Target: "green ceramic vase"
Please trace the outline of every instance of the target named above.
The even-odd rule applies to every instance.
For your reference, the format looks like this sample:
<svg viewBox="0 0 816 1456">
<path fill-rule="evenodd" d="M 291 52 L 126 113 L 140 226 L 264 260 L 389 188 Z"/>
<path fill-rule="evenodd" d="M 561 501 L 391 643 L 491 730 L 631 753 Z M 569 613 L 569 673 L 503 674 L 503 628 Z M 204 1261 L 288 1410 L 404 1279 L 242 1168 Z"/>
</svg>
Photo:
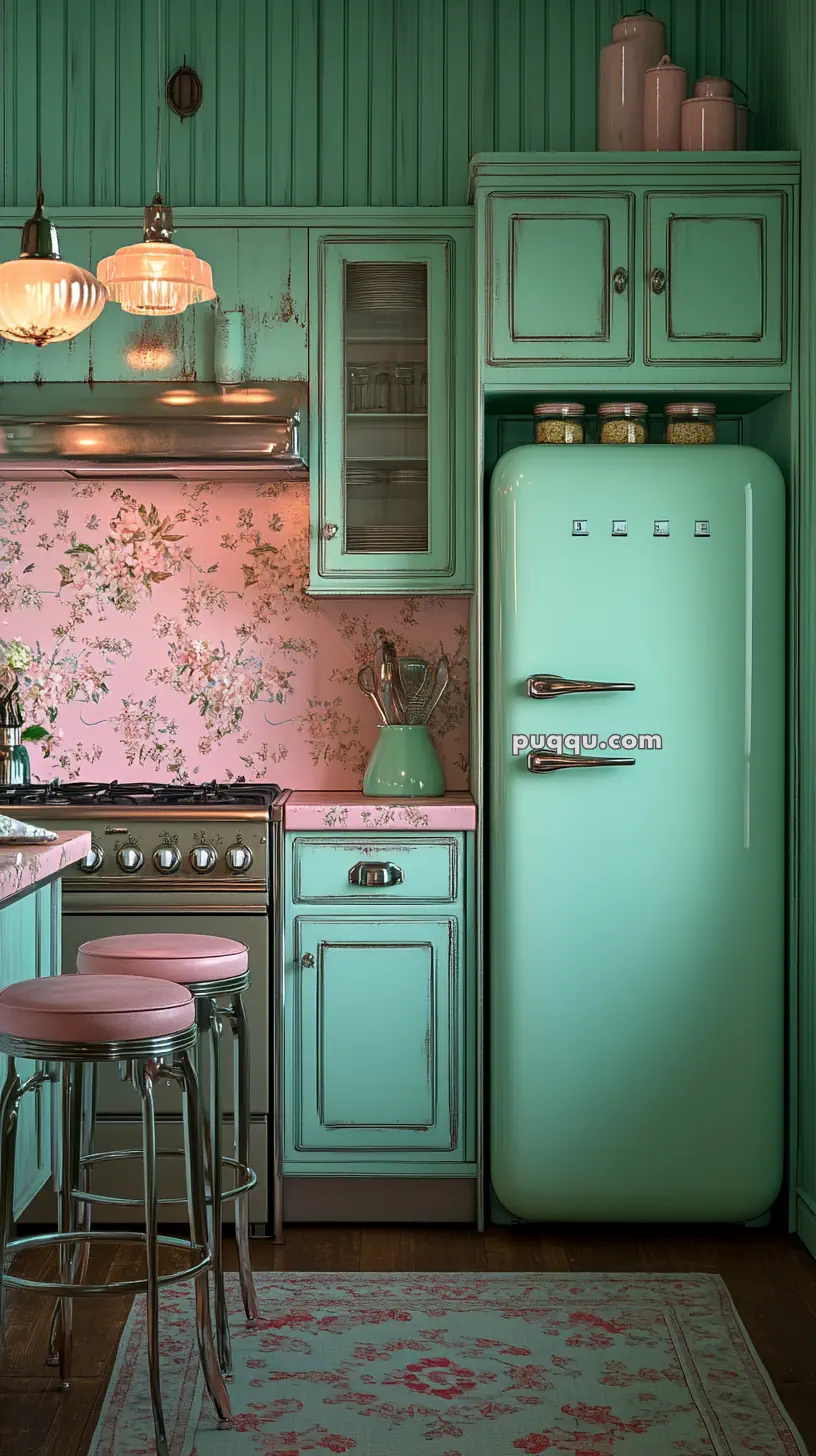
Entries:
<svg viewBox="0 0 816 1456">
<path fill-rule="evenodd" d="M 444 779 L 442 770 L 425 724 L 412 725 L 380 725 L 378 740 L 368 764 L 363 783 L 363 794 L 373 797 L 438 797 L 444 794 Z"/>
</svg>

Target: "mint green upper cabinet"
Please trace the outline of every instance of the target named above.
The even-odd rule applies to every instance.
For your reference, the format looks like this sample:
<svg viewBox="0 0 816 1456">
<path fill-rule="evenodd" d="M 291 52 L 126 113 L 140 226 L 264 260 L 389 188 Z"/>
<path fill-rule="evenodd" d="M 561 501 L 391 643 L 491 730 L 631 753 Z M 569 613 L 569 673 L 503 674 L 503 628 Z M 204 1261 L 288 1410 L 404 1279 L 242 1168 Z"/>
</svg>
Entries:
<svg viewBox="0 0 816 1456">
<path fill-rule="evenodd" d="M 786 317 L 785 313 L 787 200 L 783 191 L 752 193 L 738 192 L 661 193 L 645 195 L 645 221 L 647 294 L 645 356 L 647 363 L 685 362 L 727 365 L 739 360 L 758 365 L 783 365 L 787 356 Z"/>
<path fill-rule="evenodd" d="M 632 358 L 632 314 L 628 282 L 632 269 L 634 199 L 627 191 L 618 195 L 588 192 L 579 194 L 517 195 L 489 195 L 486 204 L 486 228 L 492 243 L 488 252 L 488 285 L 486 290 L 488 363 L 501 365 L 599 362 L 625 364 Z"/>
<path fill-rule="evenodd" d="M 340 1154 L 344 1160 L 390 1157 L 422 1161 L 461 1156 L 459 1092 L 463 1081 L 457 1062 L 465 1054 L 460 1033 L 462 990 L 457 919 L 443 916 L 385 920 L 350 916 L 333 919 L 296 918 L 294 925 L 291 983 L 286 992 L 294 1024 L 288 1046 L 297 1050 L 297 1063 L 291 1070 L 286 1156 Z"/>
<path fill-rule="evenodd" d="M 478 354 L 484 391 L 570 398 L 576 389 L 607 399 L 631 391 L 778 390 L 789 388 L 798 292 L 796 248 L 800 159 L 793 153 L 531 153 L 481 153 L 471 163 L 471 198 L 475 204 Z"/>
<path fill-rule="evenodd" d="M 418 228 L 406 234 L 354 230 L 314 235 L 311 248 L 310 457 L 312 490 L 310 591 L 315 594 L 458 592 L 469 589 L 472 579 L 472 550 L 467 495 L 472 455 L 471 234 L 465 230 L 449 233 Z"/>
</svg>

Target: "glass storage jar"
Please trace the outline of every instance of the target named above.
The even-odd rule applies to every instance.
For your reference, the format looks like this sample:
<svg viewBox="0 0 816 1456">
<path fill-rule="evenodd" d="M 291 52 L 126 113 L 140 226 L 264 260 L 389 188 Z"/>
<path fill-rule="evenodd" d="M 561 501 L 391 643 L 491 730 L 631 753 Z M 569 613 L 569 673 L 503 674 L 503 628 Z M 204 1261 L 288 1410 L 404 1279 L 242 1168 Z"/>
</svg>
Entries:
<svg viewBox="0 0 816 1456">
<path fill-rule="evenodd" d="M 600 428 L 600 443 L 643 444 L 648 441 L 648 406 L 642 403 L 624 402 L 601 404 L 598 409 Z"/>
<path fill-rule="evenodd" d="M 583 419 L 586 407 L 579 403 L 541 403 L 534 406 L 535 430 L 536 442 L 562 444 L 584 443 L 584 428 Z"/>
<path fill-rule="evenodd" d="M 667 444 L 716 444 L 716 407 L 713 403 L 685 402 L 670 404 L 665 407 L 665 426 L 664 437 Z"/>
</svg>

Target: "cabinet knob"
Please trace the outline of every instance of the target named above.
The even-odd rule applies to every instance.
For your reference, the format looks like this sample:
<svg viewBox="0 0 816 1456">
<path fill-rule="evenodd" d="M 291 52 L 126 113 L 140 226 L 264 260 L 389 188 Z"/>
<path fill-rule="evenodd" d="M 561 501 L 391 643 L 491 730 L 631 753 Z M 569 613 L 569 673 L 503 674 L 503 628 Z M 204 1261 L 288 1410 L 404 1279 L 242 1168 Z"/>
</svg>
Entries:
<svg viewBox="0 0 816 1456">
<path fill-rule="evenodd" d="M 653 292 L 658 295 L 664 292 L 666 285 L 666 274 L 661 268 L 654 268 L 651 273 L 650 278 L 650 285 Z"/>
<path fill-rule="evenodd" d="M 338 525 L 333 523 L 325 523 L 321 529 L 321 535 L 324 540 L 332 540 L 338 533 Z"/>
<path fill-rule="evenodd" d="M 616 293 L 623 294 L 626 289 L 628 281 L 628 273 L 626 269 L 622 267 L 617 267 L 613 274 L 613 283 Z"/>
<path fill-rule="evenodd" d="M 402 869 L 394 864 L 389 862 L 360 861 L 349 870 L 348 879 L 352 886 L 368 888 L 385 888 L 404 882 L 404 873 Z"/>
<path fill-rule="evenodd" d="M 305 953 L 301 958 L 301 968 L 308 969 L 314 967 L 315 963 L 314 955 L 310 953 Z"/>
</svg>

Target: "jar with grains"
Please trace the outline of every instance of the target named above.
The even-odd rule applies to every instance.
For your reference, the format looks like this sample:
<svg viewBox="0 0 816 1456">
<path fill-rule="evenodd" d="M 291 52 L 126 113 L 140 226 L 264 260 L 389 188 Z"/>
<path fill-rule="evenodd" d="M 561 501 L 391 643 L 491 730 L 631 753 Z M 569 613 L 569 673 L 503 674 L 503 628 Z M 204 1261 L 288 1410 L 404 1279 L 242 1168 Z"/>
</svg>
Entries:
<svg viewBox="0 0 816 1456">
<path fill-rule="evenodd" d="M 536 443 L 565 444 L 584 443 L 584 428 L 583 419 L 586 407 L 579 403 L 541 403 L 534 406 L 535 430 Z"/>
<path fill-rule="evenodd" d="M 664 437 L 667 444 L 716 444 L 716 407 L 713 403 L 690 402 L 668 404 L 665 408 L 665 428 Z"/>
<path fill-rule="evenodd" d="M 648 439 L 648 406 L 642 403 L 619 402 L 599 405 L 598 410 L 600 429 L 600 443 L 637 444 L 645 444 Z"/>
</svg>

